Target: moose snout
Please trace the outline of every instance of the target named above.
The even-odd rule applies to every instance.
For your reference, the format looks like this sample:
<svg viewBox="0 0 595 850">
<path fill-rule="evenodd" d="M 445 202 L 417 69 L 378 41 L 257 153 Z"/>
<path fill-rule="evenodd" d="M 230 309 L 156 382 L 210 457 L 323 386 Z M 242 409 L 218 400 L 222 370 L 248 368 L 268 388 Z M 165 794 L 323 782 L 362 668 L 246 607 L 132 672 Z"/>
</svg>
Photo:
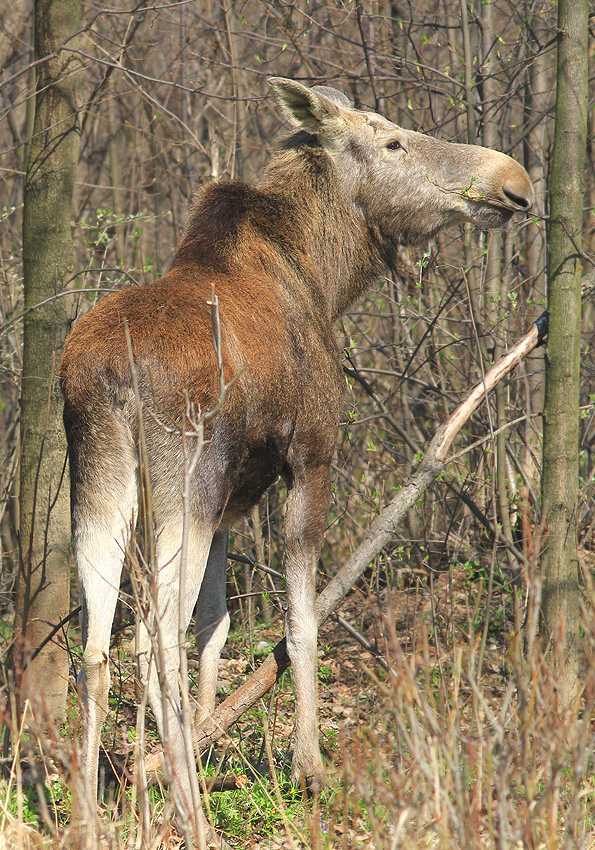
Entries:
<svg viewBox="0 0 595 850">
<path fill-rule="evenodd" d="M 501 182 L 500 195 L 506 206 L 513 207 L 515 210 L 525 212 L 529 210 L 533 204 L 534 198 L 534 191 L 528 175 L 524 168 L 514 160 L 509 159 L 507 166 L 501 173 Z"/>
<path fill-rule="evenodd" d="M 525 211 L 529 210 L 533 203 L 533 190 L 528 180 L 523 188 L 515 185 L 505 185 L 501 188 L 504 195 L 508 200 L 512 204 L 520 210 Z"/>
</svg>

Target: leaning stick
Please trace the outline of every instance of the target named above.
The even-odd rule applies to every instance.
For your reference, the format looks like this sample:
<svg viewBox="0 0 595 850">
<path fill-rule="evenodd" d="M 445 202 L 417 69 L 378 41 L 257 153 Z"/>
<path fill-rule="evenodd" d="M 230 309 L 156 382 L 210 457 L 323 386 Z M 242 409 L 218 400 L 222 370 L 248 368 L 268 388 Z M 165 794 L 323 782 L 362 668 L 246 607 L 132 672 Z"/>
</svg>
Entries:
<svg viewBox="0 0 595 850">
<path fill-rule="evenodd" d="M 410 509 L 443 469 L 452 443 L 459 432 L 489 392 L 512 371 L 519 362 L 544 341 L 547 330 L 547 314 L 544 313 L 524 336 L 485 375 L 483 379 L 456 408 L 436 433 L 420 465 L 409 481 L 386 506 L 371 526 L 365 538 L 348 560 L 317 597 L 317 612 L 319 626 L 334 611 L 379 552 L 390 542 L 404 514 Z M 203 751 L 218 740 L 240 716 L 257 702 L 273 685 L 290 664 L 286 649 L 286 642 L 284 637 L 255 672 L 196 729 L 195 745 L 198 751 Z"/>
</svg>

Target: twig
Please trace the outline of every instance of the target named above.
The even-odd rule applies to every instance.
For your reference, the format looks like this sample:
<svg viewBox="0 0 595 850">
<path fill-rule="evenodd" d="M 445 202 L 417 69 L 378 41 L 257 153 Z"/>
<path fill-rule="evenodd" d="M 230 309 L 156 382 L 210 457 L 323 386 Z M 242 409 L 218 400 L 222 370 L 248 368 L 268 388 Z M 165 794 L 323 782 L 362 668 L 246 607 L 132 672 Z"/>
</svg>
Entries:
<svg viewBox="0 0 595 850">
<path fill-rule="evenodd" d="M 388 663 L 385 659 L 384 655 L 377 650 L 354 626 L 336 612 L 332 612 L 331 617 L 340 625 L 365 649 L 369 652 L 386 672 L 396 677 L 397 673 Z"/>
</svg>

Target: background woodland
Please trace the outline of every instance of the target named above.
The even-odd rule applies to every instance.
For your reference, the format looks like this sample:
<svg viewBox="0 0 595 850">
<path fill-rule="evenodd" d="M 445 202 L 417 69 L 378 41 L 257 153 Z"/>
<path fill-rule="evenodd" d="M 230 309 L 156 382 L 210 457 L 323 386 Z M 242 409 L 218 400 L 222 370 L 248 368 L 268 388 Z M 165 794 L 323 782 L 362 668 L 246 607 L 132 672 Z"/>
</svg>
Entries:
<svg viewBox="0 0 595 850">
<path fill-rule="evenodd" d="M 331 576 L 359 543 L 375 517 L 416 468 L 432 435 L 465 394 L 545 309 L 549 197 L 556 91 L 556 3 L 549 0 L 407 0 L 336 1 L 196 0 L 155 3 L 86 4 L 78 33 L 67 44 L 78 83 L 80 151 L 72 208 L 73 255 L 60 299 L 72 322 L 113 289 L 147 284 L 167 269 L 195 189 L 213 177 L 257 181 L 272 149 L 286 131 L 267 87 L 267 76 L 282 76 L 334 86 L 349 95 L 357 108 L 376 110 L 403 127 L 502 150 L 519 160 L 530 173 L 537 197 L 530 215 L 491 235 L 465 227 L 441 234 L 421 249 L 402 249 L 398 265 L 337 327 L 338 343 L 345 353 L 346 393 L 335 471 L 333 505 L 321 560 L 321 575 Z M 391 546 L 376 558 L 347 607 L 354 624 L 400 673 L 400 695 L 391 695 L 385 679 L 367 678 L 360 661 L 330 630 L 321 640 L 327 645 L 328 729 L 341 717 L 349 730 L 365 725 L 384 698 L 389 700 L 396 731 L 373 724 L 349 756 L 345 742 L 337 744 L 346 786 L 357 786 L 362 809 L 343 820 L 333 813 L 337 846 L 394 847 L 430 834 L 444 846 L 592 846 L 590 759 L 593 753 L 590 652 L 593 640 L 588 617 L 583 623 L 584 751 L 561 721 L 554 737 L 555 684 L 542 682 L 543 668 L 532 654 L 540 587 L 544 350 L 538 348 L 482 405 L 459 437 L 446 471 L 408 513 Z M 24 297 L 22 228 L 25 169 L 33 131 L 31 0 L 14 0 L 0 15 L 0 540 L 0 610 L 4 658 L 10 658 L 17 580 L 24 546 L 19 536 L 20 384 L 23 356 Z M 589 609 L 595 538 L 595 307 L 587 297 L 582 310 L 578 500 L 576 514 L 582 606 Z M 282 581 L 238 562 L 229 569 L 234 625 L 242 634 L 242 652 L 228 656 L 254 661 L 276 627 L 282 630 Z M 231 551 L 280 571 L 283 489 L 277 487 L 234 534 Z M 595 258 L 595 110 L 589 112 L 581 258 L 586 275 Z M 466 729 L 457 743 L 427 719 L 426 698 L 448 728 Z M 376 687 L 371 706 L 337 707 L 345 683 L 354 700 Z M 309 833 L 311 846 L 333 846 L 322 815 Z M 455 723 L 447 701 L 461 687 L 469 696 Z M 432 764 L 432 754 L 413 755 L 415 741 L 438 747 L 432 776 L 418 764 Z M 409 779 L 392 779 L 389 738 Z M 366 763 L 375 763 L 383 785 L 362 779 Z M 427 724 L 416 739 L 413 704 L 420 705 Z M 474 749 L 464 778 L 451 767 Z M 508 723 L 516 727 L 518 747 L 506 749 Z M 498 739 L 500 748 L 490 764 L 481 760 Z M 8 707 L 11 689 L 7 662 L 3 687 Z M 427 659 L 426 673 L 416 678 L 416 658 Z M 77 665 L 76 649 L 69 656 L 72 684 Z M 369 814 L 398 803 L 397 814 Z M 70 607 L 78 603 L 73 579 Z"/>
</svg>

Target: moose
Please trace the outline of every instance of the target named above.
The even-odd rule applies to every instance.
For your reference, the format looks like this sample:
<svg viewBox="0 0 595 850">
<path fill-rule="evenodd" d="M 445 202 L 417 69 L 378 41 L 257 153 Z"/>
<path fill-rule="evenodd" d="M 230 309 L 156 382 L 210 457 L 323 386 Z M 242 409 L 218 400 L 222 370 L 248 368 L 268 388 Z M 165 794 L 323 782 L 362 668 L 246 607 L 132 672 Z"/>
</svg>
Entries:
<svg viewBox="0 0 595 850">
<path fill-rule="evenodd" d="M 286 78 L 269 79 L 281 113 L 294 129 L 275 151 L 257 185 L 219 178 L 198 189 L 169 271 L 155 282 L 109 294 L 77 322 L 65 344 L 59 369 L 69 454 L 73 542 L 80 583 L 84 651 L 79 681 L 84 700 L 81 762 L 92 800 L 96 797 L 100 732 L 108 707 L 110 637 L 124 557 L 138 514 L 142 461 L 150 481 L 157 581 L 157 613 L 165 649 L 164 684 L 176 698 L 162 699 L 148 629 L 141 623 L 138 645 L 139 666 L 169 761 L 170 792 L 191 818 L 191 777 L 185 753 L 179 701 L 180 609 L 186 629 L 194 613 L 199 670 L 196 723 L 214 711 L 218 660 L 230 626 L 225 594 L 228 528 L 256 504 L 279 476 L 287 485 L 284 562 L 287 596 L 286 635 L 297 701 L 292 776 L 318 790 L 326 781 L 318 740 L 315 591 L 317 566 L 331 496 L 331 465 L 336 443 L 345 381 L 332 324 L 373 282 L 395 266 L 399 246 L 423 242 L 447 226 L 466 221 L 481 229 L 498 228 L 532 205 L 533 191 L 525 168 L 505 154 L 477 146 L 451 143 L 400 127 L 376 113 L 357 110 L 343 93 L 326 86 L 309 87 Z M 189 468 L 198 433 L 189 421 L 219 407 L 216 415 L 204 418 L 204 441 L 198 462 Z M 184 597 L 179 598 L 183 527 L 186 531 Z M 213 292 L 218 302 L 219 337 L 213 335 Z M 221 372 L 227 389 L 221 399 Z"/>
</svg>

